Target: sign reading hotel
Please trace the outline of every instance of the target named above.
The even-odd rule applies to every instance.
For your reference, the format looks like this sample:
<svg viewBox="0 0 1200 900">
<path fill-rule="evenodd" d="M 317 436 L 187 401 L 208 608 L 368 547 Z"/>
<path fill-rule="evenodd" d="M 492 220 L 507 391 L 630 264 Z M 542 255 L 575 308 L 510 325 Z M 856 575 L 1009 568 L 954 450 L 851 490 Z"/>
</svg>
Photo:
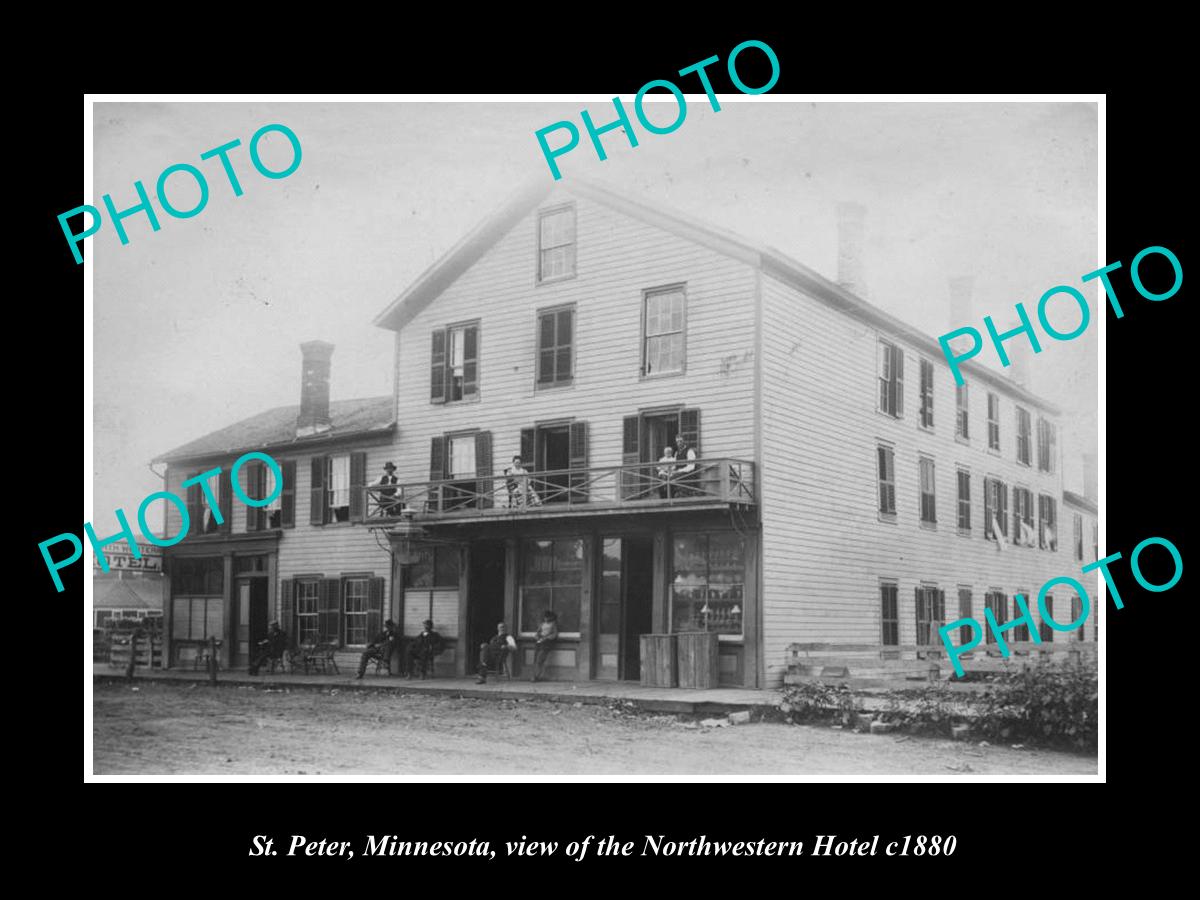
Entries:
<svg viewBox="0 0 1200 900">
<path fill-rule="evenodd" d="M 162 555 L 161 548 L 138 542 L 137 547 L 140 558 L 134 556 L 127 542 L 121 541 L 106 546 L 104 552 L 110 570 L 131 570 L 157 572 L 162 572 Z M 97 556 L 94 560 L 94 570 L 103 571 Z"/>
</svg>

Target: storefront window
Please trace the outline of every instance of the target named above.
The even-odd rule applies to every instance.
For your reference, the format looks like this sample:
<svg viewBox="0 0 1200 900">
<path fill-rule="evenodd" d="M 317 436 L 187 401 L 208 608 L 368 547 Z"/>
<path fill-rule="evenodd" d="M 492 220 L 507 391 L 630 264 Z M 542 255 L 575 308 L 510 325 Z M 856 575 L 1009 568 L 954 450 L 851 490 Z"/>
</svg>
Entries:
<svg viewBox="0 0 1200 900">
<path fill-rule="evenodd" d="M 459 585 L 459 549 L 455 546 L 438 546 L 426 545 L 416 550 L 416 561 L 405 568 L 405 587 L 413 589 L 429 589 L 438 588 L 457 589 Z"/>
<path fill-rule="evenodd" d="M 674 543 L 671 628 L 673 632 L 703 631 L 739 635 L 743 634 L 745 569 L 745 541 L 735 533 L 678 535 Z"/>
<path fill-rule="evenodd" d="M 580 632 L 580 615 L 583 557 L 583 543 L 580 539 L 528 541 L 524 542 L 521 596 L 520 631 L 527 633 L 536 631 L 545 611 L 549 609 L 557 614 L 559 632 L 576 633 Z"/>
</svg>

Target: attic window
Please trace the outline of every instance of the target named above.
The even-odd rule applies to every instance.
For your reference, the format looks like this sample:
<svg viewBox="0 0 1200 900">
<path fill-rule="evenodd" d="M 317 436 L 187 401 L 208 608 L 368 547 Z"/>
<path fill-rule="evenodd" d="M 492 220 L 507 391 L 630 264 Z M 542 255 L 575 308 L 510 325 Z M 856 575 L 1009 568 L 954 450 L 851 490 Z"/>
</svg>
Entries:
<svg viewBox="0 0 1200 900">
<path fill-rule="evenodd" d="M 538 281 L 542 282 L 572 277 L 576 274 L 576 213 L 574 204 L 543 211 L 539 214 L 538 231 Z"/>
</svg>

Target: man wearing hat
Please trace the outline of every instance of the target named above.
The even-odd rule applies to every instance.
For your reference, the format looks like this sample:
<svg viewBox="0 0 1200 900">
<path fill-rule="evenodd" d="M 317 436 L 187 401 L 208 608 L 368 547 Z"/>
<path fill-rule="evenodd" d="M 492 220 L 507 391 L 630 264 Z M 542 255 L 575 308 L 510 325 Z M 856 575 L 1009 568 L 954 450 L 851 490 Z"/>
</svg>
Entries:
<svg viewBox="0 0 1200 900">
<path fill-rule="evenodd" d="M 434 659 L 444 650 L 444 643 L 442 638 L 434 629 L 432 620 L 428 619 L 423 622 L 423 631 L 413 639 L 409 647 L 408 675 L 410 679 L 419 670 L 420 677 L 425 678 L 427 671 L 432 675 Z"/>
<path fill-rule="evenodd" d="M 248 669 L 248 674 L 255 676 L 263 664 L 281 660 L 286 649 L 287 641 L 286 632 L 282 630 L 278 621 L 271 621 L 267 637 L 257 643 L 258 650 Z"/>
<path fill-rule="evenodd" d="M 384 466 L 385 473 L 377 483 L 381 486 L 378 491 L 380 515 L 386 517 L 398 513 L 399 501 L 396 496 L 398 480 L 394 473 L 397 467 L 392 461 L 387 461 Z"/>
<path fill-rule="evenodd" d="M 363 679 L 366 667 L 370 660 L 377 659 L 384 661 L 389 675 L 391 674 L 390 662 L 393 649 L 400 636 L 393 621 L 389 619 L 384 622 L 383 631 L 369 644 L 361 656 L 356 679 Z"/>
</svg>

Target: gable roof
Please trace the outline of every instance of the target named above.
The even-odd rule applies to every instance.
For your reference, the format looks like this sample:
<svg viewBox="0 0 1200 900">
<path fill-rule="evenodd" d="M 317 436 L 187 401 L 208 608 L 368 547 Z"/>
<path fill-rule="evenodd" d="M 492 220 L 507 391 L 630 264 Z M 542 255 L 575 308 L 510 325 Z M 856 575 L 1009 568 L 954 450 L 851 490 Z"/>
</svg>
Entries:
<svg viewBox="0 0 1200 900">
<path fill-rule="evenodd" d="M 376 326 L 398 331 L 495 245 L 518 221 L 534 209 L 556 188 L 603 204 L 625 214 L 746 263 L 793 286 L 837 310 L 900 337 L 936 358 L 945 358 L 940 344 L 931 336 L 883 310 L 775 248 L 745 238 L 681 212 L 636 199 L 589 180 L 573 176 L 569 182 L 537 178 L 520 187 L 501 207 L 482 221 L 422 274 L 373 320 Z M 1062 411 L 1003 375 L 969 361 L 959 364 L 965 378 L 987 382 L 1026 402 L 1056 415 Z"/>
<path fill-rule="evenodd" d="M 177 462 L 185 460 L 228 455 L 253 450 L 300 448 L 308 448 L 350 437 L 359 437 L 391 431 L 395 425 L 393 398 L 388 396 L 330 402 L 329 407 L 332 426 L 328 431 L 300 438 L 296 437 L 296 422 L 300 409 L 299 405 L 278 407 L 248 418 L 185 444 L 155 458 L 153 462 Z"/>
</svg>

